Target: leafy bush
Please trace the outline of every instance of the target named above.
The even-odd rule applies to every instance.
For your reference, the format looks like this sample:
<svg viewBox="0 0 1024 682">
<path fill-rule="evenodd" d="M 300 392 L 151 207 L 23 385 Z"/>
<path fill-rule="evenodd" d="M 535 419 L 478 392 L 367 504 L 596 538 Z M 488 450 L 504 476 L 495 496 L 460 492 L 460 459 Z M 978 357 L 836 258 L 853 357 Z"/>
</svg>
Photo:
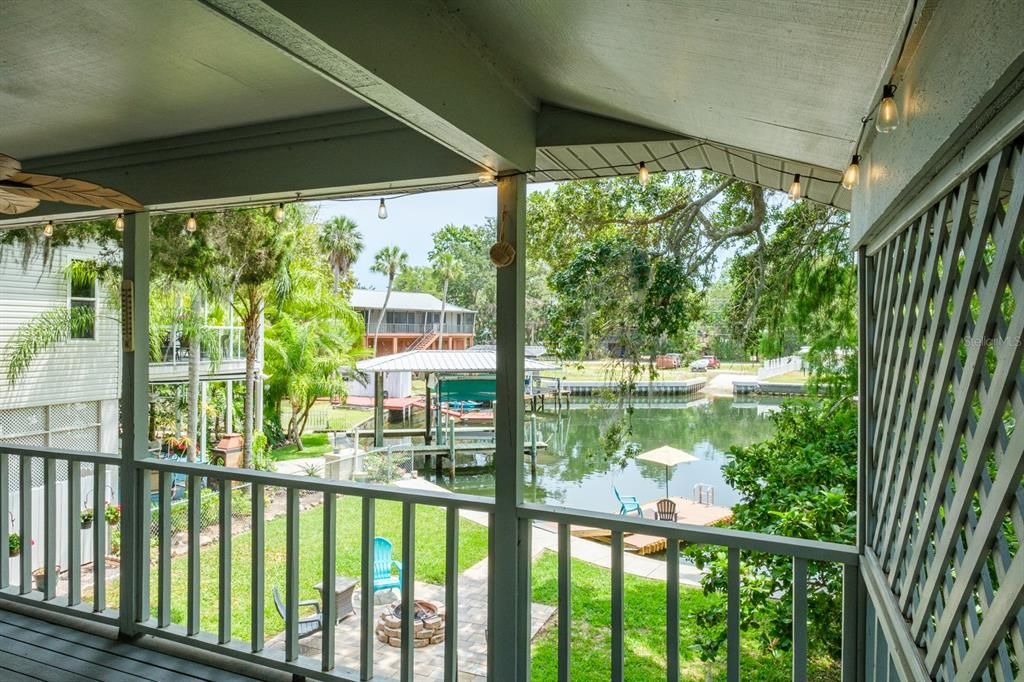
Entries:
<svg viewBox="0 0 1024 682">
<path fill-rule="evenodd" d="M 21 549 L 21 539 L 19 534 L 13 532 L 9 534 L 9 555 L 14 556 L 20 553 Z"/>
<path fill-rule="evenodd" d="M 856 488 L 857 412 L 851 401 L 844 400 L 831 405 L 816 405 L 804 402 L 787 403 L 775 417 L 777 429 L 773 438 L 744 448 L 733 448 L 723 469 L 725 480 L 741 494 L 742 502 L 733 507 L 735 529 L 823 541 L 854 544 L 856 528 Z M 763 648 L 772 652 L 791 648 L 791 558 L 746 552 L 742 555 L 742 628 L 756 628 Z M 808 567 L 809 642 L 817 653 L 838 656 L 841 640 L 842 566 L 813 562 Z M 727 592 L 727 554 L 725 549 L 696 545 L 685 550 L 698 566 L 709 570 L 701 581 L 705 593 Z"/>
</svg>

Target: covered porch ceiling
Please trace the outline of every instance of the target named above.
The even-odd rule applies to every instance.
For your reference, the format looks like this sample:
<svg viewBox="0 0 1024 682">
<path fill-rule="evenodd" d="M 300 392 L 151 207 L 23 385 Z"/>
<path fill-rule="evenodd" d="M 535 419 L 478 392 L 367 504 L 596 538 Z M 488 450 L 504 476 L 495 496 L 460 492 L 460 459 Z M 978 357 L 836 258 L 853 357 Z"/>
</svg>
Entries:
<svg viewBox="0 0 1024 682">
<path fill-rule="evenodd" d="M 0 152 L 19 158 L 29 171 L 81 178 L 121 190 L 157 211 L 345 195 L 366 195 L 487 184 L 487 173 L 525 171 L 536 181 L 632 174 L 642 160 L 652 171 L 707 168 L 776 189 L 786 189 L 794 172 L 803 175 L 808 199 L 848 208 L 850 197 L 837 181 L 897 52 L 910 0 L 870 0 L 809 4 L 793 0 L 704 2 L 674 2 L 431 0 L 351 4 L 269 0 L 6 0 L 0 27 L 0 122 Z M 0 217 L 0 226 L 112 213 L 46 202 L 30 214 Z"/>
</svg>

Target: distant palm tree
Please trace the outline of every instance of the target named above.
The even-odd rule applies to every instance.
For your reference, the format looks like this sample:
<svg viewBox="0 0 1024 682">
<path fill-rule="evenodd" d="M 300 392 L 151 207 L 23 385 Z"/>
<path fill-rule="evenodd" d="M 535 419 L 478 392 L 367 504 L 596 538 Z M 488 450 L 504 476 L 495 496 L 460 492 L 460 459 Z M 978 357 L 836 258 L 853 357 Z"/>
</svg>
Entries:
<svg viewBox="0 0 1024 682">
<path fill-rule="evenodd" d="M 340 290 L 341 281 L 347 276 L 352 265 L 363 251 L 364 245 L 361 234 L 356 223 L 348 217 L 338 216 L 328 221 L 321 226 L 319 236 L 320 245 L 326 254 L 334 276 L 334 288 L 336 292 Z"/>
<path fill-rule="evenodd" d="M 399 272 L 406 267 L 409 255 L 397 246 L 387 246 L 377 252 L 371 271 L 387 276 L 388 280 L 386 295 L 383 306 L 376 324 L 373 341 L 373 350 L 376 355 L 380 327 L 385 316 L 395 279 Z"/>
<path fill-rule="evenodd" d="M 442 306 L 439 329 L 439 348 L 444 349 L 444 329 L 449 283 L 462 275 L 462 269 L 460 264 L 451 253 L 435 253 L 431 260 L 435 275 L 442 283 Z"/>
</svg>

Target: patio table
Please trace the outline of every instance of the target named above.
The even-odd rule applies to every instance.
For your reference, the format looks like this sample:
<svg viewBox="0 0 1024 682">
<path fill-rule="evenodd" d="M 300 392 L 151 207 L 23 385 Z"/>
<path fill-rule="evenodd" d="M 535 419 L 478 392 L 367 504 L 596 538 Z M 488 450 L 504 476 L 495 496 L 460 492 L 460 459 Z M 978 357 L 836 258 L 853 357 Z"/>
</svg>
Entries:
<svg viewBox="0 0 1024 682">
<path fill-rule="evenodd" d="M 336 623 L 339 623 L 346 618 L 355 614 L 355 610 L 352 601 L 354 589 L 358 583 L 357 579 L 345 576 L 335 576 L 334 595 L 336 607 Z M 323 587 L 323 582 L 314 585 L 320 595 L 321 602 L 323 603 L 325 598 Z"/>
</svg>

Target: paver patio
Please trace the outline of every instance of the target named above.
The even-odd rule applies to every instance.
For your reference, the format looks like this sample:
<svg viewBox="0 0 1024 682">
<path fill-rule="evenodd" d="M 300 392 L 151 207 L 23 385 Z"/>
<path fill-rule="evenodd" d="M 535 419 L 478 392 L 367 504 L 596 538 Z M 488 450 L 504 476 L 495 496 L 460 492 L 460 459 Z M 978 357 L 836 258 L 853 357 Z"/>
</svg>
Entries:
<svg viewBox="0 0 1024 682">
<path fill-rule="evenodd" d="M 486 678 L 487 648 L 485 630 L 487 618 L 487 561 L 485 558 L 459 575 L 458 636 L 458 656 L 459 680 L 466 682 L 483 682 Z M 335 627 L 336 663 L 339 667 L 358 669 L 359 661 L 361 594 L 357 593 L 355 600 L 357 614 L 342 621 Z M 443 680 L 444 644 L 436 644 L 414 650 L 416 680 Z M 374 638 L 374 675 L 399 678 L 400 650 Z M 445 587 L 416 581 L 414 597 L 435 602 L 444 606 Z M 555 607 L 534 603 L 531 609 L 531 639 L 555 613 Z M 300 653 L 305 656 L 321 657 L 322 633 L 318 633 L 300 641 Z M 284 636 L 282 632 L 267 642 L 267 648 L 275 647 L 284 649 Z M 374 606 L 375 617 L 379 616 L 389 604 Z M 399 594 L 395 591 L 395 601 Z"/>
</svg>

